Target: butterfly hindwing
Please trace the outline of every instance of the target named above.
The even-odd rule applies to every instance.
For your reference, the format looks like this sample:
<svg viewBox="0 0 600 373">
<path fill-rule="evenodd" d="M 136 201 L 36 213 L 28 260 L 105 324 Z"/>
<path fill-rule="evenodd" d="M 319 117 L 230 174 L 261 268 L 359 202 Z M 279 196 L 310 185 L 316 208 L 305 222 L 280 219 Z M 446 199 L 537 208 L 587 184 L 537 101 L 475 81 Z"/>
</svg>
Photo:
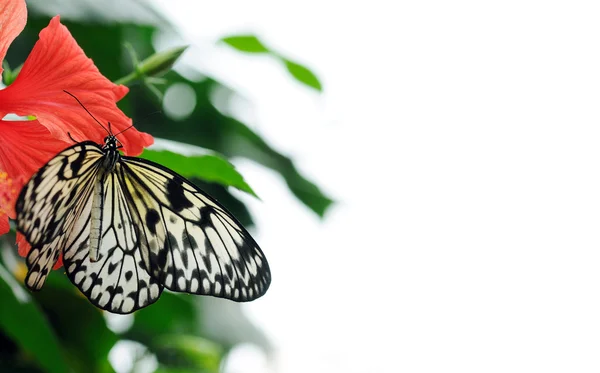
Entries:
<svg viewBox="0 0 600 373">
<path fill-rule="evenodd" d="M 25 281 L 26 285 L 32 290 L 39 290 L 43 285 L 47 276 L 56 263 L 59 256 L 66 249 L 70 236 L 69 234 L 62 234 L 45 244 L 38 246 L 33 246 L 27 256 L 26 260 L 28 271 Z M 85 204 L 79 204 L 70 209 L 65 218 L 64 230 L 72 234 L 76 232 L 75 228 L 85 206 Z M 79 197 L 85 200 L 89 199 L 91 194 L 91 188 L 87 187 L 82 189 L 82 195 Z"/>
<path fill-rule="evenodd" d="M 55 264 L 65 244 L 66 236 L 62 232 L 70 231 L 75 223 L 79 210 L 71 207 L 79 200 L 91 192 L 91 180 L 95 177 L 99 163 L 103 153 L 100 147 L 92 142 L 84 142 L 65 149 L 40 169 L 22 189 L 16 203 L 17 217 L 17 229 L 23 234 L 32 246 L 26 260 L 28 271 L 25 282 L 28 287 L 33 290 L 39 290 L 43 285 L 47 276 Z"/>
<path fill-rule="evenodd" d="M 72 237 L 64 251 L 64 263 L 67 274 L 71 280 L 89 299 L 94 305 L 115 313 L 129 313 L 155 302 L 159 297 L 162 291 L 162 286 L 155 281 L 143 267 L 136 230 L 131 217 L 132 213 L 123 193 L 122 186 L 114 174 L 108 174 L 104 185 L 105 189 L 103 211 L 102 237 L 98 260 L 93 263 L 90 259 L 89 242 L 92 199 L 88 200 L 84 211 L 73 231 L 78 232 L 77 236 Z"/>
</svg>

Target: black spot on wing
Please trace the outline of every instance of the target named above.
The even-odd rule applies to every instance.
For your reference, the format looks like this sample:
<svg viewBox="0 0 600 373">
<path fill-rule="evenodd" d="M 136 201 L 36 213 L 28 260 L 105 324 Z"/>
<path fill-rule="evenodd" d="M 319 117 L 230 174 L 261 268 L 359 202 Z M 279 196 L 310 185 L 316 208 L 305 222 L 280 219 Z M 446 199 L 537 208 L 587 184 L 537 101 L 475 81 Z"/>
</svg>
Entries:
<svg viewBox="0 0 600 373">
<path fill-rule="evenodd" d="M 121 263 L 109 263 L 108 268 L 108 274 L 111 275 L 117 268 L 120 264 Z"/>
<path fill-rule="evenodd" d="M 188 268 L 189 264 L 188 251 L 186 250 L 184 250 L 180 252 L 182 262 L 185 268 Z"/>
<path fill-rule="evenodd" d="M 60 191 L 59 191 L 53 195 L 51 199 L 51 203 L 54 205 L 56 205 L 58 201 L 61 196 L 62 195 Z"/>
<path fill-rule="evenodd" d="M 212 226 L 212 222 L 210 218 L 211 216 L 212 210 L 209 206 L 205 206 L 201 208 L 200 209 L 200 220 L 197 224 L 203 229 L 205 229 Z"/>
<path fill-rule="evenodd" d="M 77 188 L 73 188 L 70 192 L 67 198 L 66 203 L 68 204 L 72 202 L 75 198 L 77 194 L 78 190 Z"/>
<path fill-rule="evenodd" d="M 212 272 L 212 264 L 209 256 L 208 255 L 204 255 L 200 257 L 202 257 L 202 262 L 203 260 L 204 265 L 209 272 Z"/>
<path fill-rule="evenodd" d="M 146 221 L 146 225 L 151 233 L 156 236 L 156 226 L 160 219 L 159 213 L 154 209 L 148 209 L 145 219 Z"/>
<path fill-rule="evenodd" d="M 186 198 L 182 185 L 182 181 L 176 178 L 171 178 L 167 185 L 167 197 L 173 209 L 177 212 L 181 211 L 186 208 L 192 207 L 193 203 Z"/>
<path fill-rule="evenodd" d="M 233 268 L 230 264 L 226 263 L 224 266 L 226 271 L 227 271 L 227 276 L 228 274 L 229 278 L 233 278 Z"/>
<path fill-rule="evenodd" d="M 169 249 L 167 242 L 165 245 L 162 250 L 161 250 L 157 253 L 155 261 L 157 264 L 159 268 L 163 269 L 166 267 L 168 251 Z"/>
<path fill-rule="evenodd" d="M 82 151 L 81 150 L 78 154 L 77 158 L 73 161 L 72 161 L 70 165 L 73 175 L 77 175 L 82 166 L 83 162 L 84 161 L 86 156 L 86 152 Z M 65 160 L 66 162 L 66 157 Z"/>
</svg>

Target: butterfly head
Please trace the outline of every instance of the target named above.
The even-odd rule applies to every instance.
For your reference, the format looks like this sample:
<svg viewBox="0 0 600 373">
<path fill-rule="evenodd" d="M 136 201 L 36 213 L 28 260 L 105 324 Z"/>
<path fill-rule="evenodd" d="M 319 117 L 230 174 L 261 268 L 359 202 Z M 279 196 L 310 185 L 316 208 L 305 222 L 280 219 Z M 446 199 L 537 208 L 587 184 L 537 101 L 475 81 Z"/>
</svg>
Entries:
<svg viewBox="0 0 600 373">
<path fill-rule="evenodd" d="M 111 151 L 116 151 L 121 148 L 123 148 L 123 146 L 121 142 L 117 139 L 115 135 L 111 134 L 104 138 L 104 144 L 103 149 L 106 151 L 110 150 Z"/>
</svg>

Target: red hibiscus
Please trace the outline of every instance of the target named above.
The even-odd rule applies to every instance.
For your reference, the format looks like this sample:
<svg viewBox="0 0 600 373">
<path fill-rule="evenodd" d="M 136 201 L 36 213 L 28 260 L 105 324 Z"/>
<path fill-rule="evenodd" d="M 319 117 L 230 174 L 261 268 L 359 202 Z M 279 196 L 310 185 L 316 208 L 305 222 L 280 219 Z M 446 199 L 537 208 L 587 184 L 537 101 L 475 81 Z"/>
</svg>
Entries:
<svg viewBox="0 0 600 373">
<path fill-rule="evenodd" d="M 16 114 L 20 116 L 35 116 L 37 120 L 23 121 L 0 120 L 0 235 L 8 231 L 7 215 L 14 218 L 14 202 L 22 184 L 28 180 L 34 172 L 51 158 L 72 143 L 68 136 L 68 131 L 78 141 L 91 140 L 101 143 L 107 134 L 65 90 L 76 96 L 97 119 L 106 125 L 109 121 L 115 134 L 131 125 L 131 120 L 115 105 L 128 91 L 127 87 L 113 84 L 99 72 L 92 60 L 87 57 L 67 29 L 56 15 L 45 29 L 40 32 L 39 39 L 26 60 L 16 80 L 8 87 L 0 91 L 0 118 L 4 118 L 6 114 Z M 24 0 L 0 0 L 0 65 L 6 54 L 9 45 L 24 28 L 27 14 Z M 127 155 L 139 155 L 144 147 L 153 144 L 152 136 L 132 128 L 119 136 Z M 29 250 L 29 245 L 21 238 L 18 253 L 25 256 Z"/>
</svg>

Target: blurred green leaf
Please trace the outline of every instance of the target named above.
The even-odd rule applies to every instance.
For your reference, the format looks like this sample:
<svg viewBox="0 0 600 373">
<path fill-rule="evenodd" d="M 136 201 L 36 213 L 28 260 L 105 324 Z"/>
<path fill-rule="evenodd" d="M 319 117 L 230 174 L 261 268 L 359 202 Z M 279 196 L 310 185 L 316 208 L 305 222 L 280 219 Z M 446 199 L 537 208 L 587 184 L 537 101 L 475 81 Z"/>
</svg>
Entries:
<svg viewBox="0 0 600 373">
<path fill-rule="evenodd" d="M 52 324 L 73 368 L 78 372 L 97 373 L 110 373 L 115 372 L 108 361 L 108 354 L 117 341 L 117 336 L 107 326 L 101 310 L 92 305 L 72 284 L 66 288 L 58 278 L 52 283 L 47 283 L 42 291 L 35 294 L 35 298 L 43 308 L 48 318 Z M 67 276 L 62 276 L 62 280 Z"/>
<path fill-rule="evenodd" d="M 320 81 L 313 72 L 304 66 L 296 63 L 284 58 L 281 58 L 290 74 L 299 81 L 319 91 L 322 91 L 322 86 Z"/>
<path fill-rule="evenodd" d="M 222 347 L 201 337 L 200 320 L 202 316 L 202 310 L 196 297 L 190 295 L 176 294 L 165 291 L 157 302 L 151 306 L 140 310 L 136 312 L 133 326 L 124 334 L 125 338 L 142 343 L 148 347 L 149 351 L 156 355 L 161 365 L 157 372 L 217 372 L 223 352 Z"/>
<path fill-rule="evenodd" d="M 231 144 L 234 144 L 235 151 L 235 155 L 242 156 L 252 159 L 280 173 L 295 196 L 318 215 L 323 217 L 327 209 L 333 204 L 333 200 L 327 196 L 313 183 L 304 177 L 299 173 L 291 159 L 279 153 L 269 146 L 264 140 L 248 127 L 244 124 L 230 117 L 224 124 L 230 132 L 231 140 Z"/>
<path fill-rule="evenodd" d="M 161 365 L 152 373 L 205 373 L 211 373 L 203 370 L 199 371 L 191 371 L 189 368 L 185 367 L 174 367 L 162 365 Z"/>
<path fill-rule="evenodd" d="M 154 344 L 157 358 L 163 365 L 175 368 L 187 368 L 194 372 L 210 372 L 218 373 L 220 364 L 223 354 L 223 350 L 219 345 L 198 336 L 177 334 L 178 335 L 165 335 L 158 337 Z"/>
<path fill-rule="evenodd" d="M 270 51 L 256 36 L 250 35 L 238 35 L 226 37 L 221 40 L 234 48 L 240 51 L 251 53 L 269 53 Z"/>
<path fill-rule="evenodd" d="M 158 151 L 146 149 L 141 156 L 141 157 L 155 162 L 169 168 L 187 178 L 196 177 L 211 182 L 215 182 L 225 186 L 233 186 L 256 197 L 255 193 L 242 177 L 228 161 L 220 157 L 213 155 L 208 155 L 186 156 L 165 150 Z"/>
<path fill-rule="evenodd" d="M 223 38 L 220 40 L 240 51 L 248 53 L 267 53 L 282 61 L 288 71 L 296 80 L 313 88 L 320 92 L 323 90 L 321 82 L 311 70 L 304 66 L 290 60 L 274 50 L 266 47 L 256 36 L 250 35 L 236 35 Z"/>
<path fill-rule="evenodd" d="M 149 346 L 153 343 L 156 335 L 166 334 L 187 333 L 191 330 L 197 330 L 199 326 L 198 318 L 200 317 L 196 308 L 191 299 L 191 295 L 174 294 L 166 291 L 161 294 L 160 299 L 152 306 L 136 311 L 134 323 L 130 330 L 124 334 L 129 339 L 138 341 Z"/>
<path fill-rule="evenodd" d="M 7 61 L 3 61 L 2 65 L 4 69 L 3 74 L 3 80 L 5 85 L 7 86 L 13 83 L 16 79 L 23 65 L 22 64 L 13 70 L 10 67 Z"/>
<path fill-rule="evenodd" d="M 35 358 L 40 366 L 50 373 L 63 373 L 69 370 L 58 340 L 48 322 L 41 311 L 34 303 L 28 292 L 20 286 L 4 266 L 0 265 L 0 298 L 2 302 L 0 309 L 0 327 L 26 351 Z"/>
</svg>

